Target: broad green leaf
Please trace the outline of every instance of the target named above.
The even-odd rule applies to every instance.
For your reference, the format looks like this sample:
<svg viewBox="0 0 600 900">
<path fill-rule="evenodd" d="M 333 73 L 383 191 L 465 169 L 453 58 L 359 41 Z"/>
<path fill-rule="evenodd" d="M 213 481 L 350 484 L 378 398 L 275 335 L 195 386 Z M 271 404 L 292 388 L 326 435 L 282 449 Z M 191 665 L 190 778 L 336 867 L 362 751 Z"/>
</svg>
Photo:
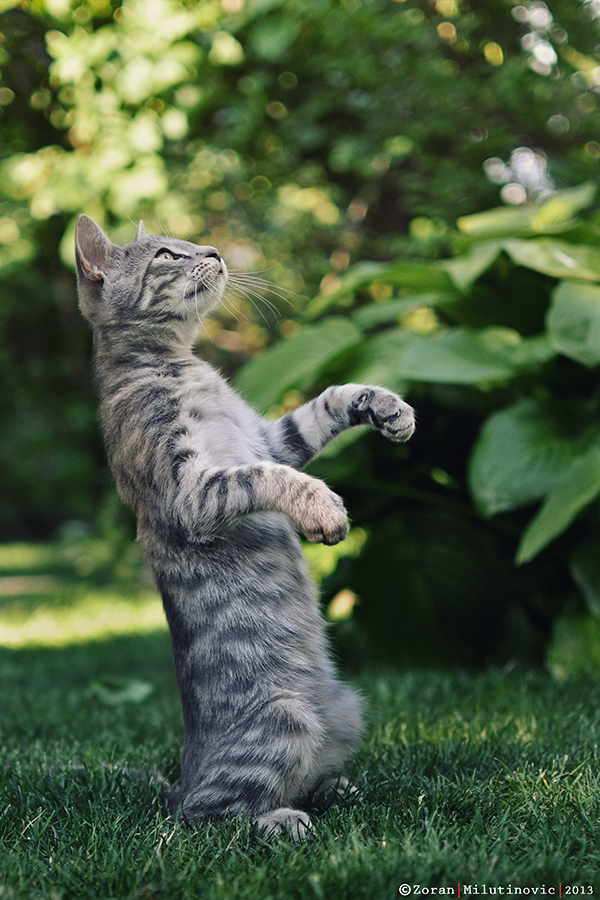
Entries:
<svg viewBox="0 0 600 900">
<path fill-rule="evenodd" d="M 360 308 L 353 314 L 352 319 L 362 330 L 393 322 L 397 322 L 399 318 L 417 307 L 429 306 L 434 307 L 438 304 L 443 304 L 451 301 L 454 295 L 445 293 L 433 293 L 429 294 L 418 294 L 384 302 L 374 302 Z"/>
<path fill-rule="evenodd" d="M 600 364 L 600 286 L 565 280 L 560 283 L 552 294 L 552 301 L 547 320 L 548 333 L 552 346 L 559 352 L 591 368 Z"/>
<path fill-rule="evenodd" d="M 304 319 L 310 321 L 337 304 L 341 298 L 346 297 L 363 288 L 378 279 L 389 267 L 384 263 L 373 261 L 362 261 L 351 267 L 340 280 L 339 286 L 333 292 L 319 294 L 308 304 L 304 311 Z"/>
<path fill-rule="evenodd" d="M 597 678 L 600 673 L 600 623 L 593 615 L 567 612 L 555 621 L 553 635 L 548 654 L 549 671 L 561 682 L 571 677 L 591 676 Z"/>
<path fill-rule="evenodd" d="M 294 336 L 275 345 L 251 360 L 240 370 L 235 379 L 235 386 L 247 399 L 261 410 L 265 410 L 279 400 L 286 391 L 296 387 L 306 387 L 313 383 L 325 366 L 342 353 L 359 344 L 362 338 L 361 332 L 347 318 L 331 317 L 318 324 L 305 326 Z"/>
<path fill-rule="evenodd" d="M 585 541 L 570 555 L 569 566 L 573 579 L 583 593 L 588 611 L 597 619 L 600 620 L 600 538 L 596 535 Z"/>
<path fill-rule="evenodd" d="M 502 241 L 486 241 L 474 245 L 468 253 L 443 263 L 444 268 L 448 271 L 456 286 L 462 291 L 468 288 L 494 263 L 502 249 Z"/>
<path fill-rule="evenodd" d="M 406 348 L 415 340 L 416 336 L 411 332 L 401 329 L 390 329 L 365 341 L 360 347 L 353 365 L 348 374 L 348 380 L 359 383 L 374 384 L 403 393 L 406 387 L 405 382 L 398 373 L 398 361 Z"/>
<path fill-rule="evenodd" d="M 534 231 L 543 233 L 561 231 L 576 224 L 576 214 L 590 205 L 596 195 L 597 187 L 595 183 L 590 180 L 575 187 L 556 192 L 538 207 L 531 221 L 531 226 Z"/>
<path fill-rule="evenodd" d="M 506 381 L 515 375 L 516 369 L 510 358 L 511 349 L 520 339 L 518 333 L 506 328 L 491 328 L 476 330 L 457 327 L 441 333 L 428 336 L 414 334 L 399 357 L 397 372 L 400 377 L 408 380 L 460 384 Z"/>
<path fill-rule="evenodd" d="M 312 320 L 356 292 L 367 287 L 374 282 L 397 287 L 407 292 L 418 294 L 451 294 L 455 293 L 455 287 L 449 274 L 445 269 L 445 265 L 435 261 L 428 262 L 407 260 L 400 260 L 389 264 L 372 261 L 363 261 L 351 267 L 340 280 L 337 288 L 330 293 L 317 295 L 306 307 L 304 314 L 305 320 Z"/>
<path fill-rule="evenodd" d="M 484 515 L 490 516 L 535 502 L 550 493 L 558 484 L 571 467 L 598 437 L 598 429 L 588 429 L 576 436 L 565 431 L 564 424 L 568 420 L 569 410 L 562 406 L 543 404 L 534 400 L 524 400 L 491 415 L 485 423 L 476 442 L 469 465 L 469 483 L 477 506 Z"/>
<path fill-rule="evenodd" d="M 600 446 L 596 445 L 574 462 L 564 477 L 550 493 L 541 509 L 530 523 L 524 533 L 516 557 L 517 564 L 528 562 L 557 537 L 564 532 L 580 512 L 600 494 Z"/>
<path fill-rule="evenodd" d="M 535 210 L 531 207 L 507 207 L 494 208 L 467 216 L 460 217 L 457 221 L 457 226 L 462 233 L 472 238 L 495 237 L 506 236 L 530 230 L 531 220 Z"/>
<path fill-rule="evenodd" d="M 590 180 L 575 187 L 556 192 L 537 207 L 532 205 L 517 207 L 511 206 L 499 207 L 462 217 L 457 220 L 457 225 L 462 234 L 477 239 L 496 237 L 509 237 L 517 234 L 559 232 L 572 227 L 576 222 L 575 215 L 581 210 L 588 207 L 593 200 L 596 193 L 596 185 Z"/>
<path fill-rule="evenodd" d="M 443 264 L 436 261 L 426 262 L 418 262 L 410 260 L 400 260 L 387 266 L 377 279 L 383 283 L 395 285 L 409 291 L 428 293 L 433 292 L 452 292 L 454 288 L 452 281 Z"/>
<path fill-rule="evenodd" d="M 546 333 L 532 337 L 521 338 L 513 344 L 507 347 L 506 351 L 510 360 L 515 367 L 524 370 L 538 368 L 557 355 Z"/>
<path fill-rule="evenodd" d="M 593 246 L 572 244 L 555 239 L 543 238 L 528 240 L 515 238 L 503 241 L 503 248 L 517 264 L 557 278 L 572 278 L 593 281 L 600 281 L 600 250 Z"/>
</svg>

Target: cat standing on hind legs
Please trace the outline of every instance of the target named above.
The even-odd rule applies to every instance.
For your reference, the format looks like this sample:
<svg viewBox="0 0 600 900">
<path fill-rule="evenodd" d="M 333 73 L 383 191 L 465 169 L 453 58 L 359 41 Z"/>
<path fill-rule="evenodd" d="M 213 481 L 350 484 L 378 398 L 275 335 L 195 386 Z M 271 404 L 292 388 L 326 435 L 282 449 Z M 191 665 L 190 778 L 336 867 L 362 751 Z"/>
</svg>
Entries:
<svg viewBox="0 0 600 900">
<path fill-rule="evenodd" d="M 80 308 L 94 330 L 94 362 L 100 397 L 100 418 L 109 463 L 121 497 L 137 515 L 138 538 L 162 596 L 171 635 L 185 729 L 180 785 L 170 796 L 171 810 L 191 820 L 231 813 L 249 815 L 264 832 L 287 830 L 295 840 L 304 837 L 311 823 L 308 815 L 295 807 L 336 770 L 355 748 L 361 732 L 361 704 L 353 691 L 338 680 L 327 649 L 324 626 L 295 531 L 314 542 L 336 543 L 347 537 L 348 523 L 342 500 L 322 482 L 299 471 L 336 435 L 353 425 L 369 424 L 394 441 L 408 440 L 415 426 L 412 408 L 389 390 L 353 384 L 332 388 L 276 422 L 266 421 L 249 408 L 218 373 L 191 353 L 200 318 L 220 301 L 227 283 L 227 267 L 215 248 L 144 233 L 141 223 L 133 243 L 116 247 L 90 218 L 80 215 L 76 230 L 76 252 Z"/>
</svg>

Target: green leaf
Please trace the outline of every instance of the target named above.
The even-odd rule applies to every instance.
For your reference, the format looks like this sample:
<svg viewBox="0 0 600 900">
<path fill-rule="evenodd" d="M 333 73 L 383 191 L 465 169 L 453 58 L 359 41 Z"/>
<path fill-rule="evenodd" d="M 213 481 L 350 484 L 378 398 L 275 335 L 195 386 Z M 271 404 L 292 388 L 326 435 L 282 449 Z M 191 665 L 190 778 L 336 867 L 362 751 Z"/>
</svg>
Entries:
<svg viewBox="0 0 600 900">
<path fill-rule="evenodd" d="M 434 307 L 438 304 L 443 304 L 451 300 L 455 295 L 444 293 L 433 293 L 429 294 L 418 294 L 385 302 L 374 302 L 360 308 L 354 312 L 352 319 L 362 329 L 368 329 L 393 322 L 397 322 L 399 318 L 417 307 L 429 306 Z"/>
<path fill-rule="evenodd" d="M 284 393 L 293 388 L 302 388 L 310 386 L 328 364 L 338 356 L 361 342 L 362 334 L 350 320 L 339 317 L 329 317 L 319 324 L 304 326 L 296 335 L 273 346 L 247 363 L 238 373 L 234 381 L 235 386 L 247 399 L 261 410 L 265 410 L 280 400 Z"/>
<path fill-rule="evenodd" d="M 587 181 L 575 187 L 556 192 L 539 206 L 499 207 L 462 217 L 457 220 L 457 225 L 462 234 L 475 239 L 498 237 L 509 237 L 517 234 L 559 232 L 572 228 L 576 223 L 576 214 L 591 205 L 596 193 L 595 182 Z"/>
<path fill-rule="evenodd" d="M 304 319 L 310 321 L 338 303 L 340 299 L 344 298 L 365 287 L 378 279 L 381 274 L 387 270 L 388 266 L 384 263 L 372 261 L 362 261 L 351 267 L 340 280 L 340 285 L 336 290 L 326 294 L 318 294 L 307 306 L 304 311 Z"/>
<path fill-rule="evenodd" d="M 573 677 L 590 676 L 597 678 L 600 673 L 600 623 L 594 616 L 569 612 L 561 616 L 555 623 L 553 635 L 548 654 L 549 667 L 554 677 L 561 681 Z"/>
<path fill-rule="evenodd" d="M 545 238 L 529 240 L 515 238 L 503 241 L 503 248 L 517 264 L 557 278 L 571 278 L 595 281 L 600 280 L 600 250 L 593 246 L 572 244 L 555 239 Z"/>
<path fill-rule="evenodd" d="M 573 579 L 580 589 L 584 597 L 588 611 L 598 620 L 600 620 L 600 540 L 597 534 L 584 542 L 570 555 L 569 566 Z"/>
<path fill-rule="evenodd" d="M 496 260 L 502 249 L 502 241 L 487 241 L 474 245 L 466 255 L 457 257 L 442 264 L 447 271 L 458 288 L 463 291 L 470 287 Z"/>
<path fill-rule="evenodd" d="M 518 564 L 528 562 L 532 559 L 553 540 L 566 530 L 579 513 L 600 494 L 600 446 L 596 445 L 574 462 L 570 469 L 553 491 L 551 491 L 541 509 L 528 526 L 523 535 L 517 554 L 516 560 Z"/>
<path fill-rule="evenodd" d="M 362 344 L 349 372 L 347 380 L 359 383 L 374 384 L 402 393 L 406 391 L 406 384 L 399 374 L 398 369 L 398 361 L 405 349 L 417 337 L 412 333 L 399 328 L 387 330 L 370 338 Z"/>
<path fill-rule="evenodd" d="M 462 233 L 472 238 L 495 237 L 506 236 L 521 232 L 526 232 L 530 229 L 531 221 L 534 211 L 531 207 L 507 207 L 494 208 L 467 216 L 460 217 L 457 221 L 457 226 Z"/>
<path fill-rule="evenodd" d="M 516 370 L 510 358 L 510 347 L 519 341 L 519 335 L 510 329 L 500 328 L 491 328 L 476 330 L 457 327 L 445 332 L 428 336 L 413 334 L 398 360 L 397 374 L 402 378 L 415 381 L 462 384 L 505 381 L 514 376 Z"/>
<path fill-rule="evenodd" d="M 534 231 L 541 232 L 554 232 L 566 230 L 576 224 L 576 214 L 590 205 L 596 195 L 597 187 L 595 183 L 590 180 L 575 187 L 556 192 L 538 207 L 531 221 L 531 226 Z"/>
<path fill-rule="evenodd" d="M 600 364 L 600 286 L 571 281 L 562 281 L 553 292 L 551 305 L 547 318 L 547 328 L 552 346 L 559 352 L 591 368 Z"/>
<path fill-rule="evenodd" d="M 589 447 L 591 442 L 597 439 L 597 430 L 588 429 L 576 437 L 564 430 L 569 412 L 564 406 L 549 406 L 534 400 L 524 400 L 491 415 L 484 424 L 474 447 L 469 466 L 470 487 L 479 510 L 485 515 L 490 516 L 535 502 L 550 493 L 558 484 L 573 464 Z"/>
<path fill-rule="evenodd" d="M 452 292 L 454 287 L 452 281 L 443 264 L 437 261 L 425 262 L 418 262 L 410 260 L 401 260 L 390 264 L 378 278 L 382 283 L 398 286 L 406 290 L 425 293 L 430 292 Z"/>
</svg>

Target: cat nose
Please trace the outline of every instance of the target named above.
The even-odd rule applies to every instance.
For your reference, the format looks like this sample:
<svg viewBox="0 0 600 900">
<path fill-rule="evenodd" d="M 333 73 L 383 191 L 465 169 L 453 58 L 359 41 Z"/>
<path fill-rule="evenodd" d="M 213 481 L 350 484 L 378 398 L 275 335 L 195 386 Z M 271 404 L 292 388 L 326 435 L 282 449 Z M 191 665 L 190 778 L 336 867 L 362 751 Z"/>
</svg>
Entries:
<svg viewBox="0 0 600 900">
<path fill-rule="evenodd" d="M 200 246 L 198 249 L 199 253 L 197 254 L 202 258 L 213 258 L 220 262 L 221 262 L 221 257 L 217 249 L 213 247 L 209 246 Z"/>
</svg>

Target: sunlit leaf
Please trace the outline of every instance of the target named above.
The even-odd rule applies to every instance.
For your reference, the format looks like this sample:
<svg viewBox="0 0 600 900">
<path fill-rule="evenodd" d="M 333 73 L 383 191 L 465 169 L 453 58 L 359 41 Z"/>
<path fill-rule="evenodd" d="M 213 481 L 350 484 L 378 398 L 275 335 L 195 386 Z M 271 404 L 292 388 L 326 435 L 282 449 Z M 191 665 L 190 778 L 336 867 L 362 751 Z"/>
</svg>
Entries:
<svg viewBox="0 0 600 900">
<path fill-rule="evenodd" d="M 571 467 L 598 437 L 597 430 L 589 429 L 574 437 L 565 428 L 565 421 L 569 422 L 569 411 L 562 405 L 547 405 L 534 400 L 524 400 L 495 413 L 488 418 L 480 432 L 471 457 L 469 469 L 470 487 L 478 508 L 486 515 L 490 516 L 526 505 L 544 497 L 556 487 Z"/>
<path fill-rule="evenodd" d="M 487 241 L 473 245 L 467 254 L 455 258 L 444 263 L 445 268 L 458 288 L 464 290 L 469 287 L 494 263 L 502 249 L 502 241 Z"/>
<path fill-rule="evenodd" d="M 529 240 L 515 238 L 503 241 L 503 248 L 511 257 L 515 263 L 545 274 L 558 278 L 574 278 L 595 281 L 600 280 L 600 250 L 593 246 L 571 244 L 556 239 L 544 238 Z"/>
<path fill-rule="evenodd" d="M 600 445 L 595 445 L 584 455 L 574 462 L 567 473 L 550 493 L 541 509 L 524 532 L 517 554 L 516 561 L 520 563 L 528 562 L 564 531 L 584 508 L 600 494 Z"/>
<path fill-rule="evenodd" d="M 550 670 L 557 680 L 564 681 L 571 677 L 589 676 L 597 678 L 600 673 L 600 623 L 593 615 L 569 612 L 564 614 L 555 622 L 552 640 L 548 652 L 548 661 Z"/>
<path fill-rule="evenodd" d="M 263 410 L 277 402 L 285 392 L 295 387 L 304 387 L 314 383 L 325 366 L 341 354 L 360 343 L 362 334 L 347 318 L 331 317 L 318 324 L 303 327 L 296 335 L 275 345 L 251 360 L 240 370 L 235 380 L 235 386 L 251 403 Z"/>
<path fill-rule="evenodd" d="M 384 302 L 374 302 L 360 308 L 353 314 L 352 318 L 360 328 L 366 329 L 394 322 L 411 310 L 418 307 L 433 306 L 451 301 L 454 295 L 445 293 L 433 293 L 431 294 L 418 294 L 403 298 Z"/>
<path fill-rule="evenodd" d="M 521 232 L 525 232 L 529 230 L 534 209 L 530 207 L 508 207 L 495 208 L 467 216 L 460 217 L 457 221 L 457 226 L 462 233 L 472 238 L 495 237 L 506 236 Z"/>
<path fill-rule="evenodd" d="M 564 280 L 558 285 L 552 296 L 552 303 L 547 319 L 549 337 L 553 347 L 559 352 L 589 367 L 600 365 L 600 286 Z"/>
<path fill-rule="evenodd" d="M 429 336 L 412 334 L 398 361 L 397 373 L 402 378 L 419 381 L 460 384 L 471 384 L 503 381 L 511 378 L 515 373 L 515 367 L 510 359 L 509 347 L 520 337 L 510 329 L 492 328 L 477 330 L 457 327 L 442 333 Z"/>
<path fill-rule="evenodd" d="M 531 226 L 534 231 L 543 232 L 561 231 L 576 224 L 576 214 L 591 204 L 597 192 L 597 185 L 591 180 L 575 187 L 556 192 L 538 207 L 531 220 Z"/>
</svg>

